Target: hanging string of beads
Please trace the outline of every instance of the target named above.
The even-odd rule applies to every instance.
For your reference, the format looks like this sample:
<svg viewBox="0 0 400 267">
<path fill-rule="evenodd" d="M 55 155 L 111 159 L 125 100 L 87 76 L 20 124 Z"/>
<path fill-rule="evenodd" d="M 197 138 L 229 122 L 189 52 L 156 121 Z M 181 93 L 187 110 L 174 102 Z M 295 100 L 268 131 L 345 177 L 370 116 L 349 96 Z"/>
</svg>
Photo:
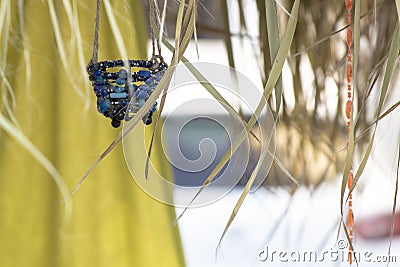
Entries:
<svg viewBox="0 0 400 267">
<path fill-rule="evenodd" d="M 352 16 L 353 0 L 345 0 L 345 3 L 347 11 L 347 32 L 346 36 L 347 50 L 346 78 L 347 82 L 347 100 L 346 104 L 345 109 L 347 128 L 347 135 L 346 150 L 348 150 L 349 137 L 350 133 L 350 121 L 352 114 L 353 107 L 352 96 L 353 91 L 352 88 L 352 50 L 353 38 L 351 26 L 352 22 Z M 349 261 L 351 266 L 353 259 L 353 245 L 352 247 L 354 233 L 353 232 L 354 225 L 353 202 L 353 197 L 350 192 L 348 200 L 347 225 L 350 243 L 349 248 Z M 350 169 L 347 182 L 348 180 L 347 186 L 350 191 L 353 181 L 353 169 L 351 164 Z"/>
<path fill-rule="evenodd" d="M 97 0 L 96 21 L 93 48 L 93 55 L 87 67 L 87 71 L 95 94 L 97 98 L 97 110 L 106 117 L 110 118 L 112 127 L 118 128 L 123 120 L 130 121 L 133 117 L 145 103 L 153 92 L 168 67 L 160 54 L 162 49 L 158 49 L 159 55 L 155 55 L 154 42 L 153 37 L 153 57 L 149 60 L 110 60 L 98 62 L 98 41 L 100 5 L 100 0 Z M 141 120 L 147 125 L 152 124 L 152 116 L 158 106 L 156 101 L 151 108 Z"/>
</svg>

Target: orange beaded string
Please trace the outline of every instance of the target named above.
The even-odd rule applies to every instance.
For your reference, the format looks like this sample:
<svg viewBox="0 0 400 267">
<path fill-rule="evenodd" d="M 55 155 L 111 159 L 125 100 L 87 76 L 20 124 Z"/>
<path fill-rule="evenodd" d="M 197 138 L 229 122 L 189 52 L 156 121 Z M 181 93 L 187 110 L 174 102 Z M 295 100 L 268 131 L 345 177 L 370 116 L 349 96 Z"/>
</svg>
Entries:
<svg viewBox="0 0 400 267">
<path fill-rule="evenodd" d="M 352 44 L 353 42 L 351 24 L 351 15 L 352 10 L 353 2 L 352 0 L 345 0 L 346 7 L 347 11 L 347 25 L 348 25 L 346 37 L 347 47 L 347 64 L 346 68 L 347 90 L 347 100 L 345 108 L 346 119 L 347 123 L 347 129 L 348 135 L 346 145 L 346 149 L 348 149 L 349 136 L 350 132 L 350 117 L 351 119 L 353 105 L 352 100 Z M 352 195 L 350 193 L 348 202 L 347 227 L 349 231 L 349 238 L 350 242 L 349 251 L 349 261 L 351 265 L 353 261 L 353 253 L 352 246 L 353 238 L 354 216 L 352 206 L 353 208 L 353 200 Z M 351 165 L 350 169 L 347 186 L 350 191 L 353 181 L 353 171 Z"/>
</svg>

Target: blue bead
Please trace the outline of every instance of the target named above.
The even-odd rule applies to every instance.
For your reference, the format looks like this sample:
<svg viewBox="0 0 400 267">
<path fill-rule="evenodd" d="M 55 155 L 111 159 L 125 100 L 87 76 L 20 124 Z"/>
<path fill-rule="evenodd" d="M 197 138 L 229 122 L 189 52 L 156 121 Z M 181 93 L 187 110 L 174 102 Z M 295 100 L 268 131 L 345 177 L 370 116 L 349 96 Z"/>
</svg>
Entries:
<svg viewBox="0 0 400 267">
<path fill-rule="evenodd" d="M 149 85 L 156 82 L 155 78 L 153 77 L 151 77 L 149 78 L 144 82 L 148 85 Z"/>
<path fill-rule="evenodd" d="M 96 76 L 96 82 L 99 83 L 103 83 L 104 82 L 104 78 L 100 76 Z"/>
<path fill-rule="evenodd" d="M 117 120 L 113 119 L 111 123 L 111 124 L 114 128 L 118 128 L 121 124 L 121 122 Z"/>
<path fill-rule="evenodd" d="M 97 92 L 103 89 L 104 90 L 106 90 L 107 86 L 102 83 L 99 83 L 97 84 L 93 87 L 95 92 Z"/>
<path fill-rule="evenodd" d="M 94 75 L 97 77 L 101 76 L 101 71 L 97 69 L 97 70 L 94 71 Z"/>
<path fill-rule="evenodd" d="M 148 90 L 147 90 L 150 94 L 156 89 L 157 85 L 158 84 L 154 84 L 150 85 Z"/>
<path fill-rule="evenodd" d="M 121 78 L 117 78 L 119 79 L 116 79 L 116 83 L 119 85 L 121 85 L 125 84 L 125 82 L 126 80 Z"/>
<path fill-rule="evenodd" d="M 114 88 L 114 92 L 119 93 L 123 92 L 124 90 L 124 88 L 117 86 L 115 87 Z"/>
<path fill-rule="evenodd" d="M 126 100 L 122 100 L 119 102 L 119 106 L 121 107 L 125 107 L 126 106 L 128 102 Z"/>
<path fill-rule="evenodd" d="M 108 93 L 106 89 L 102 89 L 101 88 L 100 93 L 102 96 L 106 96 Z"/>
<path fill-rule="evenodd" d="M 160 82 L 160 81 L 162 78 L 165 72 L 166 71 L 161 71 L 159 72 L 154 75 L 154 79 L 158 82 Z"/>
<path fill-rule="evenodd" d="M 137 104 L 140 109 L 145 103 L 145 100 L 143 99 L 138 99 Z"/>
<path fill-rule="evenodd" d="M 152 122 L 152 117 L 149 115 L 145 115 L 142 119 L 143 123 L 146 125 L 150 125 Z"/>
<path fill-rule="evenodd" d="M 145 84 L 143 84 L 139 86 L 138 90 L 141 90 L 146 91 L 150 90 L 150 89 L 149 85 Z"/>
<path fill-rule="evenodd" d="M 157 106 L 157 102 L 151 107 L 150 112 L 154 113 L 156 110 Z"/>
<path fill-rule="evenodd" d="M 143 81 L 144 80 L 150 77 L 151 76 L 151 72 L 146 70 L 139 70 L 138 73 L 139 79 L 140 77 Z"/>
<path fill-rule="evenodd" d="M 145 90 L 140 90 L 140 89 L 136 91 L 135 96 L 140 99 L 146 99 L 150 96 L 149 95 Z"/>
<path fill-rule="evenodd" d="M 97 100 L 97 104 L 99 104 L 105 101 L 106 99 L 102 97 L 98 97 Z"/>
<path fill-rule="evenodd" d="M 109 99 L 105 99 L 101 97 L 99 97 L 97 101 L 97 107 L 99 112 L 102 113 L 103 113 L 109 109 L 111 104 Z"/>
<path fill-rule="evenodd" d="M 122 79 L 126 79 L 127 77 L 127 71 L 123 69 L 121 69 L 120 71 L 119 69 L 118 76 L 118 77 Z"/>
<path fill-rule="evenodd" d="M 114 99 L 117 98 L 125 98 L 127 97 L 127 93 L 125 92 L 121 93 L 112 93 L 110 94 L 110 98 Z"/>
</svg>

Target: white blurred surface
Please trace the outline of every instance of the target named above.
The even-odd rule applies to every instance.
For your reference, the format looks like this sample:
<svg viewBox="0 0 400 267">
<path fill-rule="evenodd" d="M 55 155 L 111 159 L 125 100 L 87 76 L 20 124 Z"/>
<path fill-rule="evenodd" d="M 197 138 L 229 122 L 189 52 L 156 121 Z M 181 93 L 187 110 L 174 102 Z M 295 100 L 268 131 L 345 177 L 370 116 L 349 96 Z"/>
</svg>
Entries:
<svg viewBox="0 0 400 267">
<path fill-rule="evenodd" d="M 256 193 L 249 195 L 223 240 L 221 248 L 217 251 L 217 245 L 223 229 L 240 194 L 240 189 L 233 190 L 228 196 L 213 204 L 203 207 L 188 210 L 179 222 L 187 267 L 214 266 L 235 267 L 250 266 L 349 266 L 338 260 L 334 263 L 335 256 L 327 256 L 323 262 L 291 262 L 290 258 L 286 263 L 280 261 L 275 254 L 273 262 L 270 257 L 265 262 L 258 259 L 260 251 L 267 246 L 269 251 L 285 251 L 289 253 L 297 251 L 301 254 L 314 251 L 320 260 L 324 251 L 331 252 L 347 253 L 347 248 L 339 249 L 337 245 L 337 234 L 340 212 L 339 207 L 340 183 L 323 185 L 313 193 L 305 188 L 300 188 L 291 199 L 288 192 L 281 188 L 273 191 L 268 191 L 264 188 L 259 189 Z M 384 212 L 391 212 L 394 188 L 392 184 L 370 180 L 365 188 L 365 192 L 355 194 L 355 215 L 356 221 L 363 217 L 380 214 Z M 372 262 L 376 256 L 384 256 L 388 255 L 389 239 L 385 239 L 378 241 L 368 241 L 355 237 L 355 250 L 361 253 L 369 253 Z M 392 255 L 396 257 L 397 264 L 392 262 L 391 266 L 400 266 L 400 239 L 394 238 L 392 245 Z M 359 266 L 385 266 L 374 262 L 368 263 L 365 258 Z M 342 230 L 338 240 L 346 240 Z M 182 209 L 178 209 L 176 214 L 180 214 Z"/>
<path fill-rule="evenodd" d="M 261 262 L 258 258 L 259 252 L 267 246 L 269 251 L 286 252 L 290 253 L 294 251 L 300 253 L 316 251 L 319 260 L 323 252 L 347 252 L 347 248 L 343 250 L 338 248 L 338 240 L 347 240 L 342 230 L 337 240 L 337 234 L 340 212 L 340 195 L 341 177 L 337 177 L 336 183 L 324 183 L 314 191 L 301 186 L 291 198 L 285 188 L 262 188 L 248 196 L 226 235 L 215 260 L 216 248 L 224 227 L 241 192 L 240 188 L 235 189 L 223 199 L 211 205 L 194 209 L 189 209 L 179 223 L 188 267 L 213 266 L 223 267 L 262 266 L 350 266 L 340 260 L 332 261 L 330 257 L 322 262 L 281 262 L 276 256 L 273 262 L 269 259 Z M 354 193 L 354 211 L 356 223 L 363 219 L 386 214 L 391 214 L 395 189 L 397 166 L 400 111 L 397 110 L 380 122 L 377 130 L 376 137 L 370 158 Z M 368 254 L 371 262 L 367 262 L 365 257 L 361 259 L 359 266 L 387 266 L 387 263 L 375 262 L 377 256 L 388 256 L 389 239 L 373 240 L 366 240 L 359 237 L 355 231 L 355 250 L 363 255 Z M 392 243 L 391 253 L 393 257 L 390 266 L 400 266 L 400 240 L 397 236 Z M 356 159 L 354 167 L 356 171 L 359 164 Z M 400 97 L 392 95 L 395 100 Z M 179 215 L 181 210 L 176 210 Z"/>
</svg>

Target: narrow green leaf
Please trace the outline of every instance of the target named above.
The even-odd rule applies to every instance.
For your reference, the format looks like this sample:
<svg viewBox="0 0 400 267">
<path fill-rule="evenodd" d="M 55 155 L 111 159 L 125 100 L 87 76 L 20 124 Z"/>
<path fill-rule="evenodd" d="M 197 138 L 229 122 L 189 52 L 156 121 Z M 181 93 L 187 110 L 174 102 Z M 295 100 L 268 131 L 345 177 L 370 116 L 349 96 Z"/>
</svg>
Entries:
<svg viewBox="0 0 400 267">
<path fill-rule="evenodd" d="M 235 68 L 235 64 L 234 59 L 232 42 L 229 21 L 229 14 L 227 0 L 222 0 L 220 1 L 221 5 L 221 11 L 223 18 L 223 25 L 225 34 L 224 35 L 224 39 L 228 57 L 228 62 L 230 67 Z"/>
<path fill-rule="evenodd" d="M 368 160 L 371 152 L 376 131 L 376 127 L 375 129 L 365 152 L 362 160 L 359 167 L 358 168 L 349 192 L 352 193 L 360 177 L 364 170 Z M 350 195 L 349 193 L 348 197 Z"/>
<path fill-rule="evenodd" d="M 278 158 L 272 152 L 268 150 L 269 155 L 274 158 L 274 161 L 281 170 L 294 184 L 299 185 L 300 185 L 300 183 L 290 172 Z"/>
<path fill-rule="evenodd" d="M 63 68 L 67 73 L 70 69 L 70 66 L 68 65 L 67 54 L 67 50 L 66 52 L 64 41 L 62 37 L 62 31 L 59 24 L 58 18 L 54 5 L 53 0 L 47 0 L 53 29 L 57 45 L 58 52 L 60 56 Z M 71 81 L 73 88 L 78 95 L 83 98 L 85 96 L 82 92 L 72 80 L 72 79 L 69 75 L 68 77 Z M 72 16 L 69 13 L 68 17 Z"/>
<path fill-rule="evenodd" d="M 194 1 L 194 8 L 195 12 L 193 12 L 194 29 L 193 35 L 194 37 L 196 50 L 197 58 L 198 59 L 200 58 L 199 54 L 198 39 L 197 29 L 196 25 L 197 17 L 197 1 Z"/>
<path fill-rule="evenodd" d="M 247 32 L 247 27 L 245 17 L 245 12 L 244 7 L 243 0 L 238 0 L 239 14 L 240 28 L 245 32 Z"/>
<path fill-rule="evenodd" d="M 193 9 L 195 5 L 195 1 L 191 0 L 189 0 L 189 2 L 185 5 L 183 21 L 180 23 L 182 24 L 181 28 L 182 30 L 181 35 L 185 35 L 188 30 L 190 31 L 191 29 L 190 23 L 189 22 L 191 18 L 195 18 L 195 14 L 193 13 Z M 193 28 L 193 33 L 194 31 L 194 26 Z M 192 35 L 191 36 L 192 38 Z"/>
<path fill-rule="evenodd" d="M 380 120 L 385 117 L 393 111 L 400 105 L 400 101 L 399 101 L 394 104 L 383 113 L 381 113 L 383 114 L 379 116 L 378 120 Z"/>
<path fill-rule="evenodd" d="M 168 0 L 165 0 L 164 3 L 161 19 L 160 27 L 159 32 L 157 35 L 158 35 L 158 40 L 160 44 L 162 41 L 163 34 L 164 32 L 164 28 L 166 16 L 167 7 L 168 3 Z"/>
<path fill-rule="evenodd" d="M 359 134 L 355 140 L 356 143 L 363 138 L 376 123 L 388 115 L 396 109 L 396 108 L 400 106 L 400 101 L 398 101 L 390 107 L 384 112 L 376 119 L 360 134 Z"/>
<path fill-rule="evenodd" d="M 280 44 L 280 40 L 279 29 L 276 5 L 275 0 L 266 0 L 266 16 L 267 24 L 268 38 L 270 54 L 271 64 L 273 64 L 279 48 Z M 282 93 L 282 76 L 280 76 L 278 81 L 275 87 L 276 111 L 276 117 L 278 115 L 281 103 Z"/>
<path fill-rule="evenodd" d="M 268 154 L 268 147 L 265 147 L 261 152 L 260 157 L 255 168 L 252 173 L 243 190 L 236 204 L 226 225 L 223 231 L 221 236 L 217 247 L 219 247 L 230 226 L 235 218 L 237 214 L 245 199 L 248 194 L 255 179 L 261 167 L 264 160 Z"/>
<path fill-rule="evenodd" d="M 79 24 L 79 14 L 77 4 L 78 3 L 74 2 L 72 12 L 73 16 L 71 24 L 72 24 L 72 29 L 73 35 L 76 40 L 76 43 L 78 59 L 80 72 L 82 78 L 86 79 L 87 77 L 86 67 L 87 63 L 85 57 L 84 48 L 81 31 L 81 28 Z M 89 83 L 85 83 L 86 89 L 82 92 L 85 94 L 84 101 L 85 101 L 84 110 L 86 110 L 90 107 L 91 100 L 89 96 L 90 91 L 91 91 L 89 87 L 90 85 Z M 29 62 L 28 54 L 26 57 L 28 62 Z M 27 77 L 28 82 L 29 81 L 31 77 Z M 66 12 L 70 9 L 66 7 Z M 28 83 L 27 88 L 29 85 Z M 63 3 L 65 2 L 64 0 Z"/>
<path fill-rule="evenodd" d="M 399 178 L 400 164 L 400 141 L 399 144 L 398 150 L 397 167 L 396 174 L 395 189 L 393 198 L 392 213 L 392 220 L 389 245 L 388 252 L 389 257 L 391 252 L 391 247 L 394 233 L 395 215 L 397 203 L 398 185 Z"/>
<path fill-rule="evenodd" d="M 178 57 L 175 55 L 179 55 L 180 45 L 181 40 L 180 38 L 182 30 L 183 14 L 184 13 L 185 1 L 181 1 L 179 7 L 176 21 L 175 38 L 175 52 L 173 61 L 173 65 L 177 65 L 179 61 Z"/>
<path fill-rule="evenodd" d="M 400 0 L 396 0 L 396 5 L 398 17 L 399 22 L 400 20 Z"/>
<path fill-rule="evenodd" d="M 346 237 L 347 240 L 350 241 L 350 238 L 348 230 L 346 225 L 344 221 L 342 219 L 342 223 L 343 227 Z M 353 251 L 354 253 L 354 249 L 353 242 L 348 242 L 349 250 Z M 358 265 L 357 261 L 358 261 L 356 257 L 353 257 L 353 260 L 357 263 L 357 267 Z"/>
<path fill-rule="evenodd" d="M 185 15 L 182 22 L 177 22 L 177 24 L 184 24 L 180 27 L 184 30 L 183 34 L 184 34 L 183 40 L 177 40 L 182 44 L 181 48 L 183 52 L 180 57 L 178 54 L 178 63 L 183 55 L 183 53 L 189 44 L 192 35 L 195 34 L 195 23 L 196 19 L 197 7 L 196 1 L 190 0 L 187 6 Z M 156 117 L 155 125 L 149 147 L 148 154 L 145 166 L 145 174 L 146 180 L 148 177 L 148 170 L 155 134 L 165 103 L 167 95 L 167 91 L 168 87 L 166 87 L 160 101 L 159 110 Z M 151 23 L 153 26 L 153 31 L 158 35 L 161 30 L 154 22 L 154 21 L 151 17 Z"/>
<path fill-rule="evenodd" d="M 259 42 L 263 45 L 259 47 L 259 55 L 263 57 L 262 58 L 260 62 L 262 65 L 263 66 L 261 76 L 263 84 L 265 87 L 265 83 L 269 75 L 269 71 L 270 71 L 272 65 L 269 52 L 265 47 L 268 45 L 267 25 L 266 14 L 266 9 L 265 0 L 256 0 L 259 18 L 258 19 L 259 31 L 258 29 L 259 35 Z"/>
<path fill-rule="evenodd" d="M 181 41 L 181 48 L 179 53 L 176 53 L 178 57 L 178 62 L 180 62 L 191 40 L 194 33 L 195 23 L 195 15 L 193 15 L 197 12 L 193 7 L 195 6 L 194 3 L 195 0 L 189 0 L 188 9 L 189 12 L 185 14 L 185 16 L 184 23 L 182 27 L 185 29 L 185 33 Z"/>
<path fill-rule="evenodd" d="M 354 128 L 353 111 L 352 113 L 350 123 L 349 140 L 347 154 L 345 160 L 345 166 L 342 179 L 341 187 L 340 208 L 341 215 L 343 216 L 343 210 L 344 194 L 346 189 L 348 178 L 353 161 L 354 149 Z"/>
<path fill-rule="evenodd" d="M 114 36 L 114 40 L 116 40 L 116 44 L 118 48 L 120 55 L 121 53 L 122 58 L 127 59 L 128 55 L 125 44 L 124 43 L 121 39 L 122 34 L 121 33 L 120 29 L 116 20 L 116 17 L 113 10 L 110 0 L 103 0 L 103 3 L 109 23 L 112 32 Z"/>
<path fill-rule="evenodd" d="M 392 76 L 399 51 L 399 22 L 397 22 L 393 35 L 393 37 L 389 51 L 387 62 L 386 69 L 380 95 L 377 113 L 379 115 L 381 110 L 383 106 L 383 104 L 389 85 Z"/>
</svg>

